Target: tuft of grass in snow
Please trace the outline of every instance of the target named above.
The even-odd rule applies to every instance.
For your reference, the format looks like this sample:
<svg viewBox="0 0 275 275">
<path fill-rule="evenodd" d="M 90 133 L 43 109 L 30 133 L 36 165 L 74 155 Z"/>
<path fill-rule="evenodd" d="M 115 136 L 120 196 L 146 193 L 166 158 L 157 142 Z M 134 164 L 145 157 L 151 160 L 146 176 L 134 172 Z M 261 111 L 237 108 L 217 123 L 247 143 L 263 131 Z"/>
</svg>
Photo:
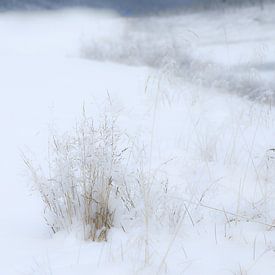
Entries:
<svg viewBox="0 0 275 275">
<path fill-rule="evenodd" d="M 120 148 L 120 142 L 121 134 L 117 128 L 115 119 L 105 116 L 103 120 L 96 123 L 84 114 L 83 118 L 78 124 L 73 132 L 59 136 L 53 135 L 49 143 L 49 147 L 48 168 L 46 172 L 41 167 L 37 167 L 24 155 L 23 160 L 31 172 L 33 181 L 41 196 L 45 205 L 45 219 L 52 229 L 54 233 L 60 230 L 66 230 L 70 231 L 75 227 L 80 228 L 85 240 L 106 241 L 108 230 L 112 227 L 114 218 L 115 211 L 119 202 L 123 201 L 124 205 L 129 204 L 130 199 L 127 187 L 123 177 L 123 167 L 122 162 L 126 148 Z"/>
</svg>

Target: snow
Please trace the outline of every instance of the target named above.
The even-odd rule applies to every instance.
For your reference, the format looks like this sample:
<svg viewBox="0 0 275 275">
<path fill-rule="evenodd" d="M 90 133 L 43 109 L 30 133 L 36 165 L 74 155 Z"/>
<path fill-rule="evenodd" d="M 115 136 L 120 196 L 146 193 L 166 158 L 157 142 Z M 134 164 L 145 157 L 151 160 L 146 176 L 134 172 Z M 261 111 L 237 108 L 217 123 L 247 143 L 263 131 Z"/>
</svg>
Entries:
<svg viewBox="0 0 275 275">
<path fill-rule="evenodd" d="M 112 12 L 76 9 L 45 12 L 9 12 L 0 14 L 0 94 L 0 122 L 2 129 L 0 146 L 1 158 L 0 241 L 0 274 L 10 275 L 21 274 L 41 275 L 110 274 L 172 274 L 204 275 L 248 274 L 274 274 L 274 229 L 268 225 L 274 224 L 275 205 L 274 172 L 275 167 L 274 140 L 275 118 L 274 105 L 274 5 L 268 5 L 263 11 L 258 8 L 229 9 L 222 11 L 137 18 L 123 18 Z M 62 132 L 72 128 L 81 114 L 84 103 L 88 115 L 98 119 L 105 111 L 117 114 L 119 127 L 146 149 L 149 159 L 145 168 L 157 173 L 168 182 L 168 194 L 163 194 L 163 186 L 157 182 L 150 195 L 152 209 L 156 210 L 147 229 L 140 216 L 135 220 L 122 219 L 123 227 L 118 225 L 110 231 L 107 243 L 84 242 L 75 233 L 59 232 L 53 236 L 43 220 L 43 206 L 38 195 L 33 189 L 20 155 L 20 151 L 32 151 L 43 164 L 47 155 L 49 129 L 56 128 Z M 147 236 L 149 256 L 145 258 L 146 240 Z"/>
</svg>

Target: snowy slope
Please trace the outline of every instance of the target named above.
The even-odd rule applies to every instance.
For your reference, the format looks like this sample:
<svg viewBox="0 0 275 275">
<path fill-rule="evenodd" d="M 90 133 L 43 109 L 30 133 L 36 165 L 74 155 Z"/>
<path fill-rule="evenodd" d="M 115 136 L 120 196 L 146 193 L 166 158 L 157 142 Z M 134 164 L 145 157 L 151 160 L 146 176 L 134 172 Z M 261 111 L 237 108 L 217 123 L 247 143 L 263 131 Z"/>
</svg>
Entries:
<svg viewBox="0 0 275 275">
<path fill-rule="evenodd" d="M 274 95 L 274 6 L 270 5 L 263 11 L 257 8 L 227 10 L 220 14 L 214 12 L 180 15 L 125 19 L 113 13 L 101 13 L 90 10 L 74 10 L 33 13 L 4 13 L 0 15 L 0 72 L 1 148 L 0 251 L 0 274 L 10 275 L 21 274 L 41 275 L 110 274 L 184 274 L 194 275 L 253 274 L 274 274 L 274 245 L 275 237 L 273 228 L 275 200 L 274 180 L 275 156 L 273 151 L 275 130 Z M 60 232 L 53 236 L 43 220 L 43 206 L 38 195 L 33 189 L 20 155 L 21 150 L 34 152 L 38 160 L 45 164 L 49 131 L 53 126 L 61 131 L 71 128 L 81 114 L 84 103 L 88 115 L 98 119 L 106 110 L 118 114 L 119 127 L 152 154 L 151 163 L 144 168 L 159 172 L 168 182 L 167 192 L 162 196 L 163 186 L 156 185 L 151 195 L 153 213 L 148 233 L 141 218 L 131 221 L 123 218 L 123 225 L 112 228 L 107 243 L 94 243 L 81 241 L 72 233 Z M 149 257 L 145 258 L 145 241 L 148 236 Z"/>
</svg>

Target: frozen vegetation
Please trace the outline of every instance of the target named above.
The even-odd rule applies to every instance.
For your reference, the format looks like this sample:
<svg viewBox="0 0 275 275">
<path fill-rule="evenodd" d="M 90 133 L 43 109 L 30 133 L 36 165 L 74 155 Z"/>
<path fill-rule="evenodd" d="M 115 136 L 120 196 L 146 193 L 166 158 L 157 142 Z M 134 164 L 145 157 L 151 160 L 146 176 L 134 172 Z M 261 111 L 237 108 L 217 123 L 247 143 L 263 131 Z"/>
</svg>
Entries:
<svg viewBox="0 0 275 275">
<path fill-rule="evenodd" d="M 124 17 L 117 12 L 84 8 L 75 8 L 46 11 L 9 11 L 0 14 L 0 104 L 2 129 L 0 147 L 1 156 L 0 243 L 0 274 L 7 275 L 116 275 L 146 274 L 229 275 L 273 275 L 275 268 L 275 112 L 275 5 L 263 1 L 264 6 L 258 5 L 191 12 L 161 13 L 156 16 Z"/>
</svg>

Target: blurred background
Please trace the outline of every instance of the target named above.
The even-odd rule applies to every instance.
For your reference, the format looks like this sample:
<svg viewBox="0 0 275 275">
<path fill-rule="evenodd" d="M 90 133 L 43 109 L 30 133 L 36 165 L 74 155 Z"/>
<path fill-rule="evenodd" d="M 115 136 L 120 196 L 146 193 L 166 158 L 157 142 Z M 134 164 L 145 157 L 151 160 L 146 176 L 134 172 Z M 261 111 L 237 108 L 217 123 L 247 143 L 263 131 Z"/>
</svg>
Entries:
<svg viewBox="0 0 275 275">
<path fill-rule="evenodd" d="M 172 11 L 177 11 L 180 9 L 205 9 L 222 8 L 227 6 L 231 6 L 260 5 L 263 9 L 265 3 L 274 2 L 273 0 L 168 0 L 170 1 L 164 0 L 0 0 L 0 7 L 2 10 L 19 9 L 27 9 L 31 10 L 36 9 L 55 9 L 67 7 L 75 7 L 75 6 L 114 10 L 118 12 L 122 15 L 128 16 L 147 15 L 153 13 Z"/>
</svg>

